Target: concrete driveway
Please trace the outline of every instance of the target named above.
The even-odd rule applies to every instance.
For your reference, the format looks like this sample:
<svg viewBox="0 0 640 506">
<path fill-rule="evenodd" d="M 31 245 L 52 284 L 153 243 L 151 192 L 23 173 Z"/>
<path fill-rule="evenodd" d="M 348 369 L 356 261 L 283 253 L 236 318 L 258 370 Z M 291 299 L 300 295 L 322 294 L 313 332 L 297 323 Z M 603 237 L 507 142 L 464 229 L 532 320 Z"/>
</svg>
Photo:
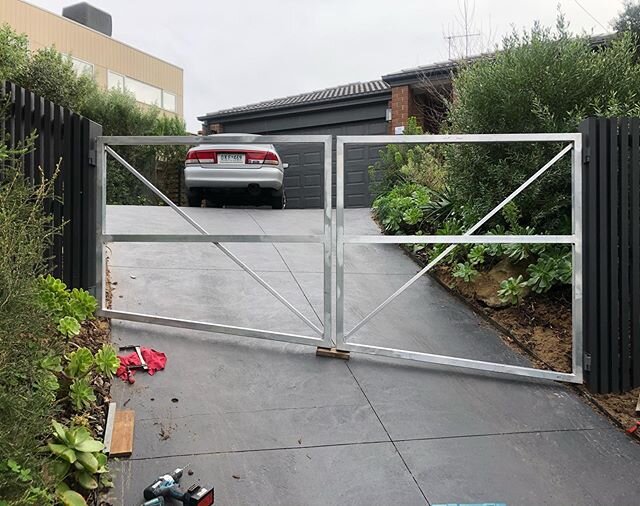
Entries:
<svg viewBox="0 0 640 506">
<path fill-rule="evenodd" d="M 143 503 L 142 490 L 160 474 L 188 464 L 195 474 L 182 478 L 185 489 L 194 482 L 215 485 L 217 505 L 415 505 L 467 502 L 503 502 L 513 505 L 630 505 L 638 503 L 637 467 L 640 463 L 640 448 L 561 384 L 471 372 L 356 355 L 348 362 L 316 357 L 309 347 L 150 325 L 113 321 L 113 337 L 118 344 L 141 344 L 167 353 L 167 369 L 152 377 L 139 373 L 133 386 L 116 381 L 112 392 L 117 403 L 137 412 L 133 457 L 113 464 L 117 485 L 110 502 L 128 506 Z M 306 325 L 210 244 L 122 244 L 111 245 L 111 272 L 115 287 L 113 307 L 117 309 L 312 335 Z M 521 365 L 526 361 L 503 344 L 497 332 L 426 276 L 357 333 L 357 341 Z M 232 244 L 227 245 L 309 318 L 322 324 L 322 251 L 319 244 Z M 346 327 L 351 327 L 419 268 L 394 245 L 349 245 L 346 251 Z M 322 210 L 192 209 L 188 212 L 212 233 L 322 233 Z M 108 207 L 108 233 L 192 233 L 189 227 L 167 207 Z M 377 228 L 366 210 L 346 210 L 347 233 L 377 233 Z"/>
</svg>

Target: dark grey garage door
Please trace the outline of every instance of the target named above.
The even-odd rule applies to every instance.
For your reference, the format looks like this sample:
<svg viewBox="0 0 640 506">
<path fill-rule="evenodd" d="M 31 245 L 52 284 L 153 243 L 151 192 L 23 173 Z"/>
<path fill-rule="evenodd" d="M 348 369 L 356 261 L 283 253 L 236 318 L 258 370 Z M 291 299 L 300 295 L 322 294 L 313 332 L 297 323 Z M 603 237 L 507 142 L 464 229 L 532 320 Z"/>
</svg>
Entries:
<svg viewBox="0 0 640 506">
<path fill-rule="evenodd" d="M 287 208 L 323 208 L 323 189 L 324 185 L 323 168 L 323 147 L 319 145 L 288 144 L 276 146 L 280 155 L 289 166 L 285 173 L 285 184 L 287 200 Z M 368 207 L 373 199 L 369 189 L 369 180 L 368 167 L 378 161 L 381 145 L 369 145 L 365 146 L 349 146 L 345 152 L 345 207 Z M 387 122 L 360 122 L 321 127 L 278 132 L 279 135 L 286 134 L 376 135 L 387 134 Z M 333 201 L 335 206 L 335 146 L 333 147 Z"/>
</svg>

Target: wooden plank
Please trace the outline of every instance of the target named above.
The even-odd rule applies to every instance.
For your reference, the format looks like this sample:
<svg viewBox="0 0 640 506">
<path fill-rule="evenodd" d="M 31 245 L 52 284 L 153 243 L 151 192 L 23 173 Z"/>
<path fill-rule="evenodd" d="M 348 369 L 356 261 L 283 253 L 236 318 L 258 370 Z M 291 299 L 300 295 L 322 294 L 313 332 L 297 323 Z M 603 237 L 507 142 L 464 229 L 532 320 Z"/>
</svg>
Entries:
<svg viewBox="0 0 640 506">
<path fill-rule="evenodd" d="M 113 429 L 110 448 L 110 457 L 122 457 L 131 456 L 133 449 L 134 425 L 135 414 L 134 410 L 117 410 L 114 419 Z"/>
<path fill-rule="evenodd" d="M 331 358 L 336 358 L 344 360 L 349 360 L 350 356 L 349 351 L 343 351 L 337 350 L 334 346 L 333 348 L 317 347 L 316 354 L 317 356 Z"/>
</svg>

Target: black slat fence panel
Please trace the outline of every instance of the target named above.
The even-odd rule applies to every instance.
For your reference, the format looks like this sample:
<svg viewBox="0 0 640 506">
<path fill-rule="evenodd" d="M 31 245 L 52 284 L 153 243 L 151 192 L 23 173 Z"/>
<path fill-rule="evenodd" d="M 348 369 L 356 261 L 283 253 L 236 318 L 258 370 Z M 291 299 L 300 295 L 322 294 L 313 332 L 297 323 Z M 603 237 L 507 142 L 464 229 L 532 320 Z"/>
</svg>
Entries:
<svg viewBox="0 0 640 506">
<path fill-rule="evenodd" d="M 630 186 L 629 147 L 630 141 L 629 118 L 621 118 L 619 125 L 620 142 L 619 147 L 619 208 L 620 212 L 619 219 L 619 264 L 620 268 L 618 280 L 619 286 L 619 310 L 620 322 L 619 326 L 621 351 L 620 356 L 620 365 L 621 371 L 620 378 L 622 391 L 629 390 L 631 384 L 630 351 L 630 266 L 629 262 L 630 252 L 630 227 L 629 214 L 630 210 L 629 201 Z"/>
<path fill-rule="evenodd" d="M 604 393 L 626 391 L 640 386 L 640 118 L 588 118 L 580 126 L 584 141 L 583 187 L 584 259 L 584 343 L 587 384 L 592 391 Z"/>
<path fill-rule="evenodd" d="M 53 244 L 47 253 L 48 269 L 55 276 L 62 279 L 68 286 L 91 290 L 95 288 L 95 195 L 96 169 L 95 138 L 103 133 L 101 126 L 12 83 L 0 83 L 0 94 L 3 101 L 7 101 L 6 117 L 2 123 L 2 142 L 7 142 L 10 147 L 22 146 L 33 132 L 37 134 L 32 151 L 22 156 L 22 166 L 25 176 L 35 183 L 41 181 L 40 170 L 48 180 L 56 174 L 54 185 L 55 200 L 46 204 L 45 211 L 52 215 L 54 228 L 64 224 L 62 233 L 54 237 Z"/>
<path fill-rule="evenodd" d="M 631 349 L 632 387 L 638 386 L 640 382 L 640 253 L 640 118 L 633 118 L 631 122 L 630 157 L 630 193 L 629 197 L 630 209 L 630 261 L 630 296 L 631 300 L 630 345 Z"/>
</svg>

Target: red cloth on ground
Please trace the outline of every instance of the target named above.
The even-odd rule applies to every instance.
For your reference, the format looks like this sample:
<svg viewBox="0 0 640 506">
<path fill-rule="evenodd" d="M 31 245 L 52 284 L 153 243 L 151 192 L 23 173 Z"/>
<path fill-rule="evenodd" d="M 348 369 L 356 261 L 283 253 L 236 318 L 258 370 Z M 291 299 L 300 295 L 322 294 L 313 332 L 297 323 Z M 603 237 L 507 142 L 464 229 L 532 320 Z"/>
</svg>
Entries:
<svg viewBox="0 0 640 506">
<path fill-rule="evenodd" d="M 128 381 L 130 383 L 134 383 L 135 381 L 134 375 L 137 370 L 144 370 L 142 369 L 130 369 L 131 366 L 140 366 L 140 361 L 136 352 L 135 351 L 130 354 L 125 356 L 119 356 L 120 362 L 120 366 L 115 374 L 124 381 Z M 140 351 L 144 359 L 148 366 L 147 372 L 152 376 L 157 371 L 164 369 L 167 359 L 165 354 L 149 348 L 141 347 Z"/>
</svg>

